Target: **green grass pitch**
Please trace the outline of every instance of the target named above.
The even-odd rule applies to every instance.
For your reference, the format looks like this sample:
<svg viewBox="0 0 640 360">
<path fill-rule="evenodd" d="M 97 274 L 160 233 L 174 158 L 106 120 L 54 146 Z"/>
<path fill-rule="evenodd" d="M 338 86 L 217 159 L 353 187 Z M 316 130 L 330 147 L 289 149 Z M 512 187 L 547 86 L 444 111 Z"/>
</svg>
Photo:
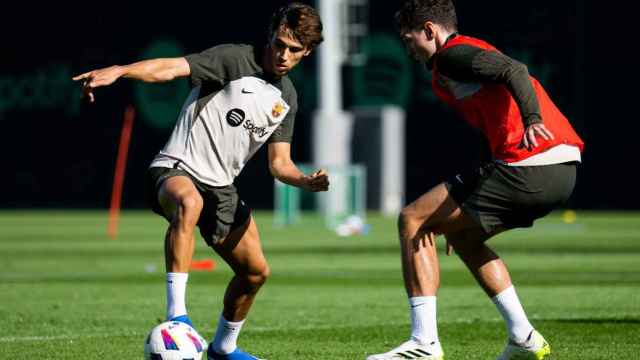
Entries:
<svg viewBox="0 0 640 360">
<path fill-rule="evenodd" d="M 123 213 L 118 240 L 109 240 L 106 235 L 106 213 L 85 211 L 0 211 L 0 359 L 141 359 L 145 334 L 164 317 L 165 295 L 162 244 L 165 227 L 163 220 L 147 211 Z M 370 235 L 341 238 L 324 228 L 321 218 L 306 216 L 299 225 L 284 229 L 273 228 L 270 212 L 255 212 L 264 247 L 273 274 L 261 292 L 240 337 L 240 347 L 271 360 L 297 360 L 364 359 L 366 353 L 383 352 L 407 339 L 409 332 L 408 306 L 401 279 L 395 220 L 372 215 Z M 584 212 L 572 223 L 564 223 L 558 212 L 538 222 L 534 228 L 505 233 L 489 242 L 507 263 L 529 317 L 552 345 L 553 359 L 640 359 L 640 213 L 596 213 Z M 438 296 L 439 331 L 447 359 L 495 359 L 506 341 L 505 328 L 495 309 L 457 258 L 441 256 L 441 290 Z M 214 272 L 192 272 L 187 299 L 190 314 L 201 334 L 209 340 L 221 309 L 222 294 L 231 272 L 199 239 L 195 259 L 214 258 L 219 265 Z"/>
</svg>

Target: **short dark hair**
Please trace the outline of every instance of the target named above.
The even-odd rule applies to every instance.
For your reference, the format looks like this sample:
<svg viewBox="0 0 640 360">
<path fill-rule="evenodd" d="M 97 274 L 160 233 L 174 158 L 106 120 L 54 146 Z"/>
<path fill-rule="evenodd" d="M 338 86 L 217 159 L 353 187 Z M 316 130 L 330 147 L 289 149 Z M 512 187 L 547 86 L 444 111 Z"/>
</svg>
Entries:
<svg viewBox="0 0 640 360">
<path fill-rule="evenodd" d="M 452 31 L 457 31 L 458 22 L 454 5 L 452 0 L 406 0 L 399 10 L 395 13 L 396 24 L 400 32 L 414 30 L 421 27 L 425 22 L 430 21 L 438 24 Z"/>
<path fill-rule="evenodd" d="M 318 12 L 311 6 L 296 2 L 280 7 L 273 15 L 270 24 L 268 34 L 270 39 L 283 26 L 290 30 L 294 37 L 310 50 L 319 45 L 323 40 L 322 32 L 323 26 Z"/>
</svg>

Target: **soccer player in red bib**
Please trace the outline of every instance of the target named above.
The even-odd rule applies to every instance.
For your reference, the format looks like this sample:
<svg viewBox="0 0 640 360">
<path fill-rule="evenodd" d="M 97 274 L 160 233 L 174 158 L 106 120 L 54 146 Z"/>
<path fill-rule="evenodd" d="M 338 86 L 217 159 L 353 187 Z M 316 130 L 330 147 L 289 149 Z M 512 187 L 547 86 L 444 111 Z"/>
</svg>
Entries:
<svg viewBox="0 0 640 360">
<path fill-rule="evenodd" d="M 455 9 L 451 0 L 406 0 L 396 15 L 401 36 L 411 57 L 427 64 L 433 75 L 432 87 L 437 97 L 455 109 L 462 118 L 486 137 L 493 159 L 476 169 L 459 175 L 436 186 L 403 209 L 398 220 L 404 282 L 409 299 L 412 329 L 409 340 L 388 352 L 369 356 L 366 360 L 403 359 L 443 359 L 443 351 L 437 332 L 436 315 L 436 295 L 439 285 L 439 267 L 435 244 L 435 234 L 444 234 L 447 241 L 447 253 L 456 252 L 494 303 L 504 319 L 508 334 L 507 346 L 497 359 L 545 359 L 550 353 L 550 346 L 529 321 L 519 300 L 504 262 L 484 242 L 504 230 L 531 226 L 535 220 L 544 216 L 569 198 L 575 185 L 577 164 L 581 161 L 583 143 L 566 118 L 554 104 L 540 83 L 529 74 L 526 66 L 504 54 L 485 41 L 458 33 Z"/>
</svg>

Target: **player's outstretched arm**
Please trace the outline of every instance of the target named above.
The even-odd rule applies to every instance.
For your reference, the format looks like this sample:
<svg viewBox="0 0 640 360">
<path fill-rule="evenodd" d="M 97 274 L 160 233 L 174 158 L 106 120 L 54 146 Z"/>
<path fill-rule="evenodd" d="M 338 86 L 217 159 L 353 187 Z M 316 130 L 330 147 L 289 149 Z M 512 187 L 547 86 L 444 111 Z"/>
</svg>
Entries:
<svg viewBox="0 0 640 360">
<path fill-rule="evenodd" d="M 272 175 L 279 180 L 290 185 L 299 187 L 312 192 L 316 192 L 327 191 L 329 186 L 329 179 L 327 173 L 323 168 L 307 176 L 299 170 L 290 157 L 290 144 L 286 142 L 275 142 L 269 144 L 269 167 Z"/>
<path fill-rule="evenodd" d="M 152 83 L 169 81 L 179 77 L 190 76 L 190 68 L 188 63 L 184 57 L 178 58 L 162 58 L 146 60 L 123 66 L 116 65 L 105 68 L 90 71 L 71 78 L 75 81 L 81 81 L 83 88 L 83 94 L 91 102 L 95 101 L 93 90 L 98 87 L 107 86 L 115 82 L 118 78 L 123 77 Z"/>
</svg>

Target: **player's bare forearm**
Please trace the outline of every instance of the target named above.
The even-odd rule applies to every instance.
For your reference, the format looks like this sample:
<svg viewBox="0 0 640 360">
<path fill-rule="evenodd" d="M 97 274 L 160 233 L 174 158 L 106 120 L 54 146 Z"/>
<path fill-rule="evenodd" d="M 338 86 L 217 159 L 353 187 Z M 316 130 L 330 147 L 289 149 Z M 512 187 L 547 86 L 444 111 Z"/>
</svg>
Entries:
<svg viewBox="0 0 640 360">
<path fill-rule="evenodd" d="M 294 186 L 302 188 L 308 191 L 316 192 L 328 190 L 329 182 L 328 175 L 325 170 L 321 169 L 309 175 L 305 175 L 294 163 L 291 159 L 290 154 L 290 144 L 285 142 L 276 142 L 269 144 L 269 166 L 271 174 L 277 179 L 284 183 Z"/>
<path fill-rule="evenodd" d="M 271 174 L 279 180 L 287 184 L 305 189 L 306 191 L 315 192 L 328 191 L 329 183 L 328 175 L 324 169 L 321 169 L 311 174 L 307 175 L 301 172 L 293 162 L 289 161 L 281 164 L 271 165 Z"/>
<path fill-rule="evenodd" d="M 83 95 L 91 102 L 95 101 L 93 90 L 96 88 L 110 85 L 120 78 L 124 77 L 149 82 L 160 82 L 169 81 L 179 77 L 190 75 L 190 68 L 188 63 L 185 58 L 167 58 L 165 59 L 154 59 L 137 62 L 129 65 L 119 66 L 117 65 L 87 72 L 73 77 L 73 81 L 81 81 L 83 89 Z"/>
<path fill-rule="evenodd" d="M 277 158 L 279 159 L 273 159 L 270 163 L 270 171 L 273 176 L 280 181 L 286 184 L 298 187 L 304 187 L 305 183 L 305 174 L 299 170 L 297 166 L 290 160 L 283 159 Z"/>
<path fill-rule="evenodd" d="M 185 58 L 182 57 L 178 58 L 162 58 L 146 60 L 123 66 L 121 66 L 122 77 L 153 83 L 170 81 L 176 78 L 190 75 L 190 68 Z"/>
</svg>

